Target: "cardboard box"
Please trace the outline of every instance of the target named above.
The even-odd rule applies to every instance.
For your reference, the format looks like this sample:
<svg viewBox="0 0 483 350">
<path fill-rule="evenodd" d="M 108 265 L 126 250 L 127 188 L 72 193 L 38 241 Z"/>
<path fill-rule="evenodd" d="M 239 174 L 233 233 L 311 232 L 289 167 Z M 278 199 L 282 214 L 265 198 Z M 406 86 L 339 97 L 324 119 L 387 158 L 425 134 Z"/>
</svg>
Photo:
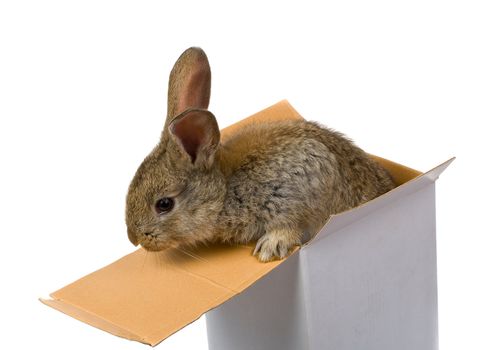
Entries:
<svg viewBox="0 0 483 350">
<path fill-rule="evenodd" d="M 97 271 L 51 294 L 51 299 L 40 299 L 43 303 L 91 325 L 116 335 L 154 346 L 173 333 L 207 313 L 208 337 L 211 350 L 242 349 L 329 349 L 437 349 L 437 303 L 434 182 L 453 158 L 424 174 L 401 165 L 376 157 L 374 158 L 390 171 L 399 187 L 363 205 L 332 217 L 315 237 L 283 261 L 260 263 L 251 254 L 252 246 L 235 247 L 216 245 L 193 250 L 173 249 L 155 253 L 148 253 L 140 249 Z M 263 119 L 292 119 L 301 117 L 285 100 L 222 131 L 222 140 L 229 137 L 234 128 Z"/>
</svg>

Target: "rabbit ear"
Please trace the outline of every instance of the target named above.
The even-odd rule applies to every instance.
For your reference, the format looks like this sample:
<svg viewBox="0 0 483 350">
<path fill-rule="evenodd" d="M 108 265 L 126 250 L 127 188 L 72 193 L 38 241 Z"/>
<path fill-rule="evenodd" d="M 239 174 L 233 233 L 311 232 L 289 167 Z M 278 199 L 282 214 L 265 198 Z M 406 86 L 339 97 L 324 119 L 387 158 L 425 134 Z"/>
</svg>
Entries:
<svg viewBox="0 0 483 350">
<path fill-rule="evenodd" d="M 220 141 L 220 133 L 216 119 L 212 113 L 206 110 L 194 109 L 189 109 L 176 117 L 169 126 L 169 132 L 175 140 L 189 156 L 193 165 L 209 168 L 213 163 L 215 153 Z"/>
<path fill-rule="evenodd" d="M 175 64 L 170 74 L 168 94 L 168 115 L 166 125 L 169 125 L 172 119 L 182 112 L 189 108 L 207 109 L 209 104 L 211 83 L 211 72 L 207 56 L 202 49 L 193 47 L 183 52 Z"/>
</svg>

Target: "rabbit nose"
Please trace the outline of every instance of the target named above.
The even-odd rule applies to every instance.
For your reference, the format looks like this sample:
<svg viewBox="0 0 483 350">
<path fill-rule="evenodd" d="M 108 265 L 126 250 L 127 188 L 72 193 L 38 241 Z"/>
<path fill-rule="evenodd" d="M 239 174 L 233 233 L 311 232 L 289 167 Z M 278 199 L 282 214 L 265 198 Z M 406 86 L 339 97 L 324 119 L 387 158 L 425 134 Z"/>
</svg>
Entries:
<svg viewBox="0 0 483 350">
<path fill-rule="evenodd" d="M 137 246 L 139 244 L 137 236 L 133 230 L 128 229 L 128 237 L 131 243 L 135 246 Z"/>
</svg>

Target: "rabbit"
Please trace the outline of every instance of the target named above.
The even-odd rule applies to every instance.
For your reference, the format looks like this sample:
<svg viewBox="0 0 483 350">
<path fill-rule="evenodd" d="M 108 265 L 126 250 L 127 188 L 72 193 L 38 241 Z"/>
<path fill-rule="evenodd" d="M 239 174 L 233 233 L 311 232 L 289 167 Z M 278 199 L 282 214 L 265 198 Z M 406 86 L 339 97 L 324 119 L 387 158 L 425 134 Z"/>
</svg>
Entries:
<svg viewBox="0 0 483 350">
<path fill-rule="evenodd" d="M 253 253 L 261 262 L 285 258 L 296 246 L 301 244 L 303 235 L 314 236 L 331 215 L 355 207 L 392 189 L 394 183 L 387 171 L 343 135 L 310 121 L 301 120 L 258 123 L 242 128 L 224 143 L 220 143 L 220 132 L 215 116 L 207 110 L 210 98 L 211 72 L 206 54 L 199 48 L 189 48 L 179 58 L 172 69 L 169 80 L 167 117 L 159 142 L 138 168 L 130 185 L 126 199 L 126 223 L 129 240 L 135 245 L 139 244 L 149 251 L 157 251 L 172 247 L 193 246 L 202 243 L 218 242 L 241 244 L 257 241 Z"/>
</svg>

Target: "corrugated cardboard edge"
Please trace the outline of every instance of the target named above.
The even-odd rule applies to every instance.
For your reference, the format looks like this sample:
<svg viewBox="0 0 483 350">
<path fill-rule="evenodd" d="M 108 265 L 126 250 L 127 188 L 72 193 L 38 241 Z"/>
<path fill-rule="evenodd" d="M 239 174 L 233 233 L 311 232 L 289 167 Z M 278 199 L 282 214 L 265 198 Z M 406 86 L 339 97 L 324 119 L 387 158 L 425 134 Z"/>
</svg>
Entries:
<svg viewBox="0 0 483 350">
<path fill-rule="evenodd" d="M 133 333 L 114 324 L 109 321 L 102 318 L 83 309 L 55 298 L 51 295 L 52 299 L 38 298 L 44 304 L 65 314 L 94 327 L 105 331 L 117 336 L 131 340 L 134 340 L 149 345 L 153 345 L 148 340 L 144 339 Z"/>
<path fill-rule="evenodd" d="M 196 321 L 207 312 L 222 304 L 227 301 L 242 292 L 232 293 L 228 298 L 221 298 L 215 302 L 210 309 L 197 315 L 192 321 L 180 328 L 163 337 L 156 336 L 155 334 L 149 334 L 142 336 L 134 333 L 114 323 L 104 319 L 93 313 L 87 311 L 72 304 L 56 298 L 51 295 L 51 299 L 38 298 L 42 303 L 82 322 L 98 329 L 122 338 L 135 341 L 154 347 L 169 337 Z M 257 278 L 257 280 L 265 275 L 265 273 Z"/>
</svg>

